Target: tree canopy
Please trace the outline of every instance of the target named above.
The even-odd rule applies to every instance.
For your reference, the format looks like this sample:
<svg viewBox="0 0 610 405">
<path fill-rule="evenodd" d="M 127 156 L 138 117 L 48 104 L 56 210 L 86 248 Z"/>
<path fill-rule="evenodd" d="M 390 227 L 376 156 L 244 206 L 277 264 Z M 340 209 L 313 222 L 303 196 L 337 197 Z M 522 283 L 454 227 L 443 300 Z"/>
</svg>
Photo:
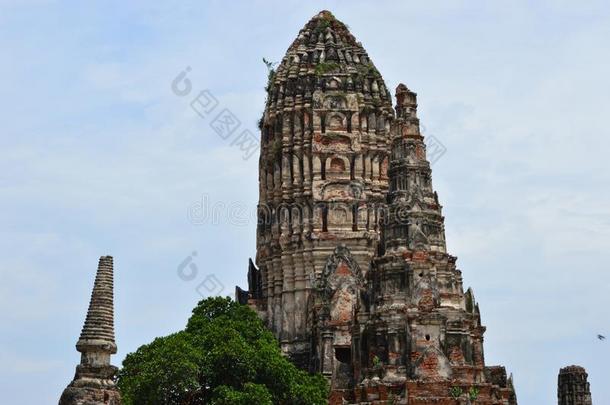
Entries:
<svg viewBox="0 0 610 405">
<path fill-rule="evenodd" d="M 312 375 L 297 368 L 282 355 L 277 341 L 265 327 L 254 311 L 227 298 L 213 297 L 201 301 L 196 307 L 184 330 L 168 336 L 155 339 L 152 343 L 141 346 L 136 352 L 128 354 L 118 375 L 118 383 L 125 405 L 196 405 L 201 404 L 224 405 L 248 405 L 252 404 L 269 405 L 321 405 L 327 403 L 328 390 L 326 380 L 319 374 Z"/>
</svg>

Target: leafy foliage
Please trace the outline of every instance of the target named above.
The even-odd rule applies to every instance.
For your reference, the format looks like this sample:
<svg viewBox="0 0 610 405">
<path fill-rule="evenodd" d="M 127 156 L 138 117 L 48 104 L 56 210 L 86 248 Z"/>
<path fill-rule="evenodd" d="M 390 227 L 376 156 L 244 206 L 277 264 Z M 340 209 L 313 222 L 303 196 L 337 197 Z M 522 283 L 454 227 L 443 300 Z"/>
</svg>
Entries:
<svg viewBox="0 0 610 405">
<path fill-rule="evenodd" d="M 278 138 L 275 139 L 271 145 L 271 152 L 272 160 L 269 161 L 270 165 L 272 166 L 274 162 L 281 162 L 282 150 L 282 139 L 278 137 Z"/>
<path fill-rule="evenodd" d="M 332 62 L 321 62 L 316 65 L 315 70 L 315 74 L 319 76 L 328 73 L 332 72 L 339 68 L 340 66 L 339 64 Z"/>
<path fill-rule="evenodd" d="M 459 398 L 463 393 L 463 391 L 461 387 L 457 386 L 453 386 L 450 391 L 450 395 L 455 399 Z"/>
<path fill-rule="evenodd" d="M 324 19 L 320 19 L 317 25 L 314 29 L 313 33 L 317 36 L 321 33 L 324 33 L 328 27 L 329 28 L 331 25 L 331 20 L 326 18 L 322 18 Z"/>
<path fill-rule="evenodd" d="M 471 401 L 475 401 L 478 397 L 479 393 L 480 390 L 478 388 L 474 387 L 470 387 L 469 392 L 469 398 Z"/>
<path fill-rule="evenodd" d="M 320 375 L 311 375 L 297 368 L 282 355 L 277 342 L 252 310 L 227 298 L 215 297 L 202 300 L 194 310 L 185 330 L 166 337 L 158 338 L 127 356 L 119 373 L 118 382 L 125 405 L 195 405 L 204 404 L 221 405 L 272 404 L 319 405 L 326 404 L 328 390 L 326 380 Z"/>
<path fill-rule="evenodd" d="M 365 64 L 361 64 L 356 67 L 358 74 L 362 77 L 372 77 L 377 79 L 381 78 L 381 75 L 374 65 L 371 63 L 367 63 Z"/>
<path fill-rule="evenodd" d="M 263 62 L 266 66 L 269 71 L 273 70 L 277 64 L 277 62 L 272 62 L 263 57 L 263 59 L 262 57 Z"/>
<path fill-rule="evenodd" d="M 275 69 L 278 63 L 279 62 L 272 62 L 263 57 L 262 59 L 268 71 L 267 84 L 264 91 L 269 92 L 273 87 L 273 82 L 275 78 L 275 73 L 276 73 Z"/>
</svg>

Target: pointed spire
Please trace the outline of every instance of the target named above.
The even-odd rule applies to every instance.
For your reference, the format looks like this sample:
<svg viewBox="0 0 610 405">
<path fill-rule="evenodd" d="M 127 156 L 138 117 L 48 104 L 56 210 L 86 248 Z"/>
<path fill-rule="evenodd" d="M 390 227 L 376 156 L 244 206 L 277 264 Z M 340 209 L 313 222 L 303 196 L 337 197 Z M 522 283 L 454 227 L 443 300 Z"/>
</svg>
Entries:
<svg viewBox="0 0 610 405">
<path fill-rule="evenodd" d="M 113 260 L 112 256 L 102 256 L 99 260 L 97 273 L 85 322 L 79 339 L 76 346 L 78 351 L 82 353 L 89 351 L 106 351 L 112 354 L 116 354 L 117 348 L 115 341 L 114 328 L 113 282 Z"/>
<path fill-rule="evenodd" d="M 446 252 L 444 221 L 437 195 L 432 187 L 430 163 L 426 156 L 426 146 L 420 130 L 417 115 L 417 95 L 401 82 L 396 89 L 396 120 L 393 127 L 392 151 L 388 170 L 389 184 L 388 200 L 390 204 L 388 212 L 389 217 L 385 226 L 383 238 L 384 252 L 391 255 L 408 250 L 412 252 L 419 251 Z"/>
<path fill-rule="evenodd" d="M 471 287 L 469 287 L 466 292 L 465 295 L 465 308 L 467 312 L 472 313 L 474 312 L 474 308 L 476 303 L 474 295 L 474 293 Z"/>
<path fill-rule="evenodd" d="M 102 256 L 99 260 L 98 269 L 85 322 L 79 339 L 76 345 L 77 350 L 82 354 L 80 363 L 76 368 L 75 376 L 73 380 L 64 391 L 58 405 L 77 405 L 85 403 L 109 405 L 121 405 L 121 398 L 115 384 L 115 379 L 117 368 L 110 364 L 110 357 L 117 352 L 114 333 L 113 284 L 113 258 L 109 256 Z"/>
<path fill-rule="evenodd" d="M 413 93 L 405 84 L 401 83 L 397 86 L 395 95 L 397 100 L 396 110 L 397 114 L 397 118 L 402 118 L 406 119 L 411 118 L 417 118 L 417 95 L 414 91 Z"/>
</svg>

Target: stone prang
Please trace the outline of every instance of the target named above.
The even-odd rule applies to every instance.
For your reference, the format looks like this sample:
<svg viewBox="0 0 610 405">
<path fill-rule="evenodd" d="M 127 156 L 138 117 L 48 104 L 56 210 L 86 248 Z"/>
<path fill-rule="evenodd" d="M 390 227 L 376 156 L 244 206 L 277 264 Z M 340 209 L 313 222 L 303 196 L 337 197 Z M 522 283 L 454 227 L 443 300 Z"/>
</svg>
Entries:
<svg viewBox="0 0 610 405">
<path fill-rule="evenodd" d="M 588 375 L 583 367 L 573 365 L 560 369 L 558 377 L 558 405 L 592 405 L 592 399 L 590 391 L 590 386 L 587 379 Z"/>
<path fill-rule="evenodd" d="M 76 368 L 75 376 L 73 380 L 64 391 L 58 405 L 121 405 L 121 398 L 115 384 L 116 367 L 110 364 L 110 357 L 117 352 L 114 330 L 113 269 L 113 258 L 109 256 L 103 256 L 99 258 L 99 263 L 89 307 L 84 325 L 75 349 L 81 353 L 81 362 Z"/>
<path fill-rule="evenodd" d="M 433 187 L 427 148 L 420 130 L 416 94 L 401 83 L 396 90 L 396 107 L 392 108 L 392 98 L 381 75 L 347 27 L 327 11 L 320 12 L 304 26 L 278 66 L 270 72 L 266 106 L 261 122 L 261 152 L 259 166 L 259 199 L 256 260 L 248 266 L 248 291 L 237 288 L 237 299 L 255 309 L 280 341 L 283 352 L 302 368 L 323 373 L 331 383 L 331 404 L 413 404 L 457 404 L 513 405 L 517 403 L 512 381 L 502 366 L 486 366 L 483 348 L 484 326 L 471 288 L 464 292 L 461 271 L 456 268 L 456 258 L 446 252 L 443 211 Z"/>
</svg>

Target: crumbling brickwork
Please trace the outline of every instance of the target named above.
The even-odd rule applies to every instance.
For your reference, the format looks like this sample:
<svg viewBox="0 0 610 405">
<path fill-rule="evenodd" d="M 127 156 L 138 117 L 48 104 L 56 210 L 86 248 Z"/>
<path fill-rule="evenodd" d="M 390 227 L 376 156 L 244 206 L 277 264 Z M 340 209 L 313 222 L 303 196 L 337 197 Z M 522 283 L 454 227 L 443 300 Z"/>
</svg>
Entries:
<svg viewBox="0 0 610 405">
<path fill-rule="evenodd" d="M 320 12 L 304 26 L 269 80 L 267 103 L 261 123 L 260 190 L 256 265 L 251 262 L 248 270 L 249 291 L 238 290 L 237 299 L 254 307 L 281 342 L 282 348 L 299 366 L 324 373 L 332 384 L 331 404 L 357 403 L 442 404 L 469 403 L 507 405 L 517 403 L 512 383 L 503 367 L 486 367 L 483 350 L 484 328 L 472 290 L 464 291 L 455 258 L 446 252 L 444 220 L 437 194 L 433 190 L 430 166 L 417 116 L 417 95 L 401 83 L 396 90 L 396 109 L 381 75 L 349 30 L 328 11 Z"/>
<path fill-rule="evenodd" d="M 256 268 L 250 268 L 250 280 L 261 280 L 250 286 L 250 294 L 254 304 L 281 342 L 283 350 L 304 366 L 308 364 L 312 353 L 325 344 L 321 337 L 312 346 L 311 331 L 322 315 L 313 291 L 314 285 L 327 282 L 321 278 L 328 259 L 339 245 L 350 253 L 351 269 L 367 269 L 376 252 L 379 239 L 379 220 L 373 207 L 384 202 L 388 187 L 387 170 L 393 112 L 390 95 L 383 81 L 364 50 L 343 24 L 327 13 L 322 13 L 309 22 L 290 47 L 286 55 L 269 81 L 267 105 L 261 121 L 261 152 L 259 172 L 260 189 Z M 340 301 L 345 313 L 356 300 L 352 296 L 356 291 L 344 292 Z M 348 323 L 338 326 L 339 319 L 333 319 L 336 328 L 349 328 Z M 350 346 L 349 340 L 344 340 L 342 344 Z"/>
<path fill-rule="evenodd" d="M 592 401 L 588 379 L 588 375 L 583 367 L 573 365 L 561 369 L 558 376 L 558 405 L 592 405 Z"/>
<path fill-rule="evenodd" d="M 417 95 L 401 83 L 396 89 L 396 108 L 386 85 L 361 44 L 357 42 L 349 30 L 328 11 L 322 11 L 304 26 L 269 80 L 267 104 L 261 123 L 260 190 L 256 265 L 250 262 L 248 291 L 238 290 L 237 299 L 254 307 L 281 342 L 282 348 L 299 366 L 324 373 L 332 384 L 331 404 L 380 404 L 392 398 L 395 404 L 467 404 L 476 399 L 477 404 L 511 405 L 517 403 L 512 383 L 503 367 L 486 367 L 482 341 L 485 330 L 472 290 L 464 291 L 455 257 L 447 253 L 441 206 L 432 185 L 430 164 L 417 116 Z"/>
</svg>

